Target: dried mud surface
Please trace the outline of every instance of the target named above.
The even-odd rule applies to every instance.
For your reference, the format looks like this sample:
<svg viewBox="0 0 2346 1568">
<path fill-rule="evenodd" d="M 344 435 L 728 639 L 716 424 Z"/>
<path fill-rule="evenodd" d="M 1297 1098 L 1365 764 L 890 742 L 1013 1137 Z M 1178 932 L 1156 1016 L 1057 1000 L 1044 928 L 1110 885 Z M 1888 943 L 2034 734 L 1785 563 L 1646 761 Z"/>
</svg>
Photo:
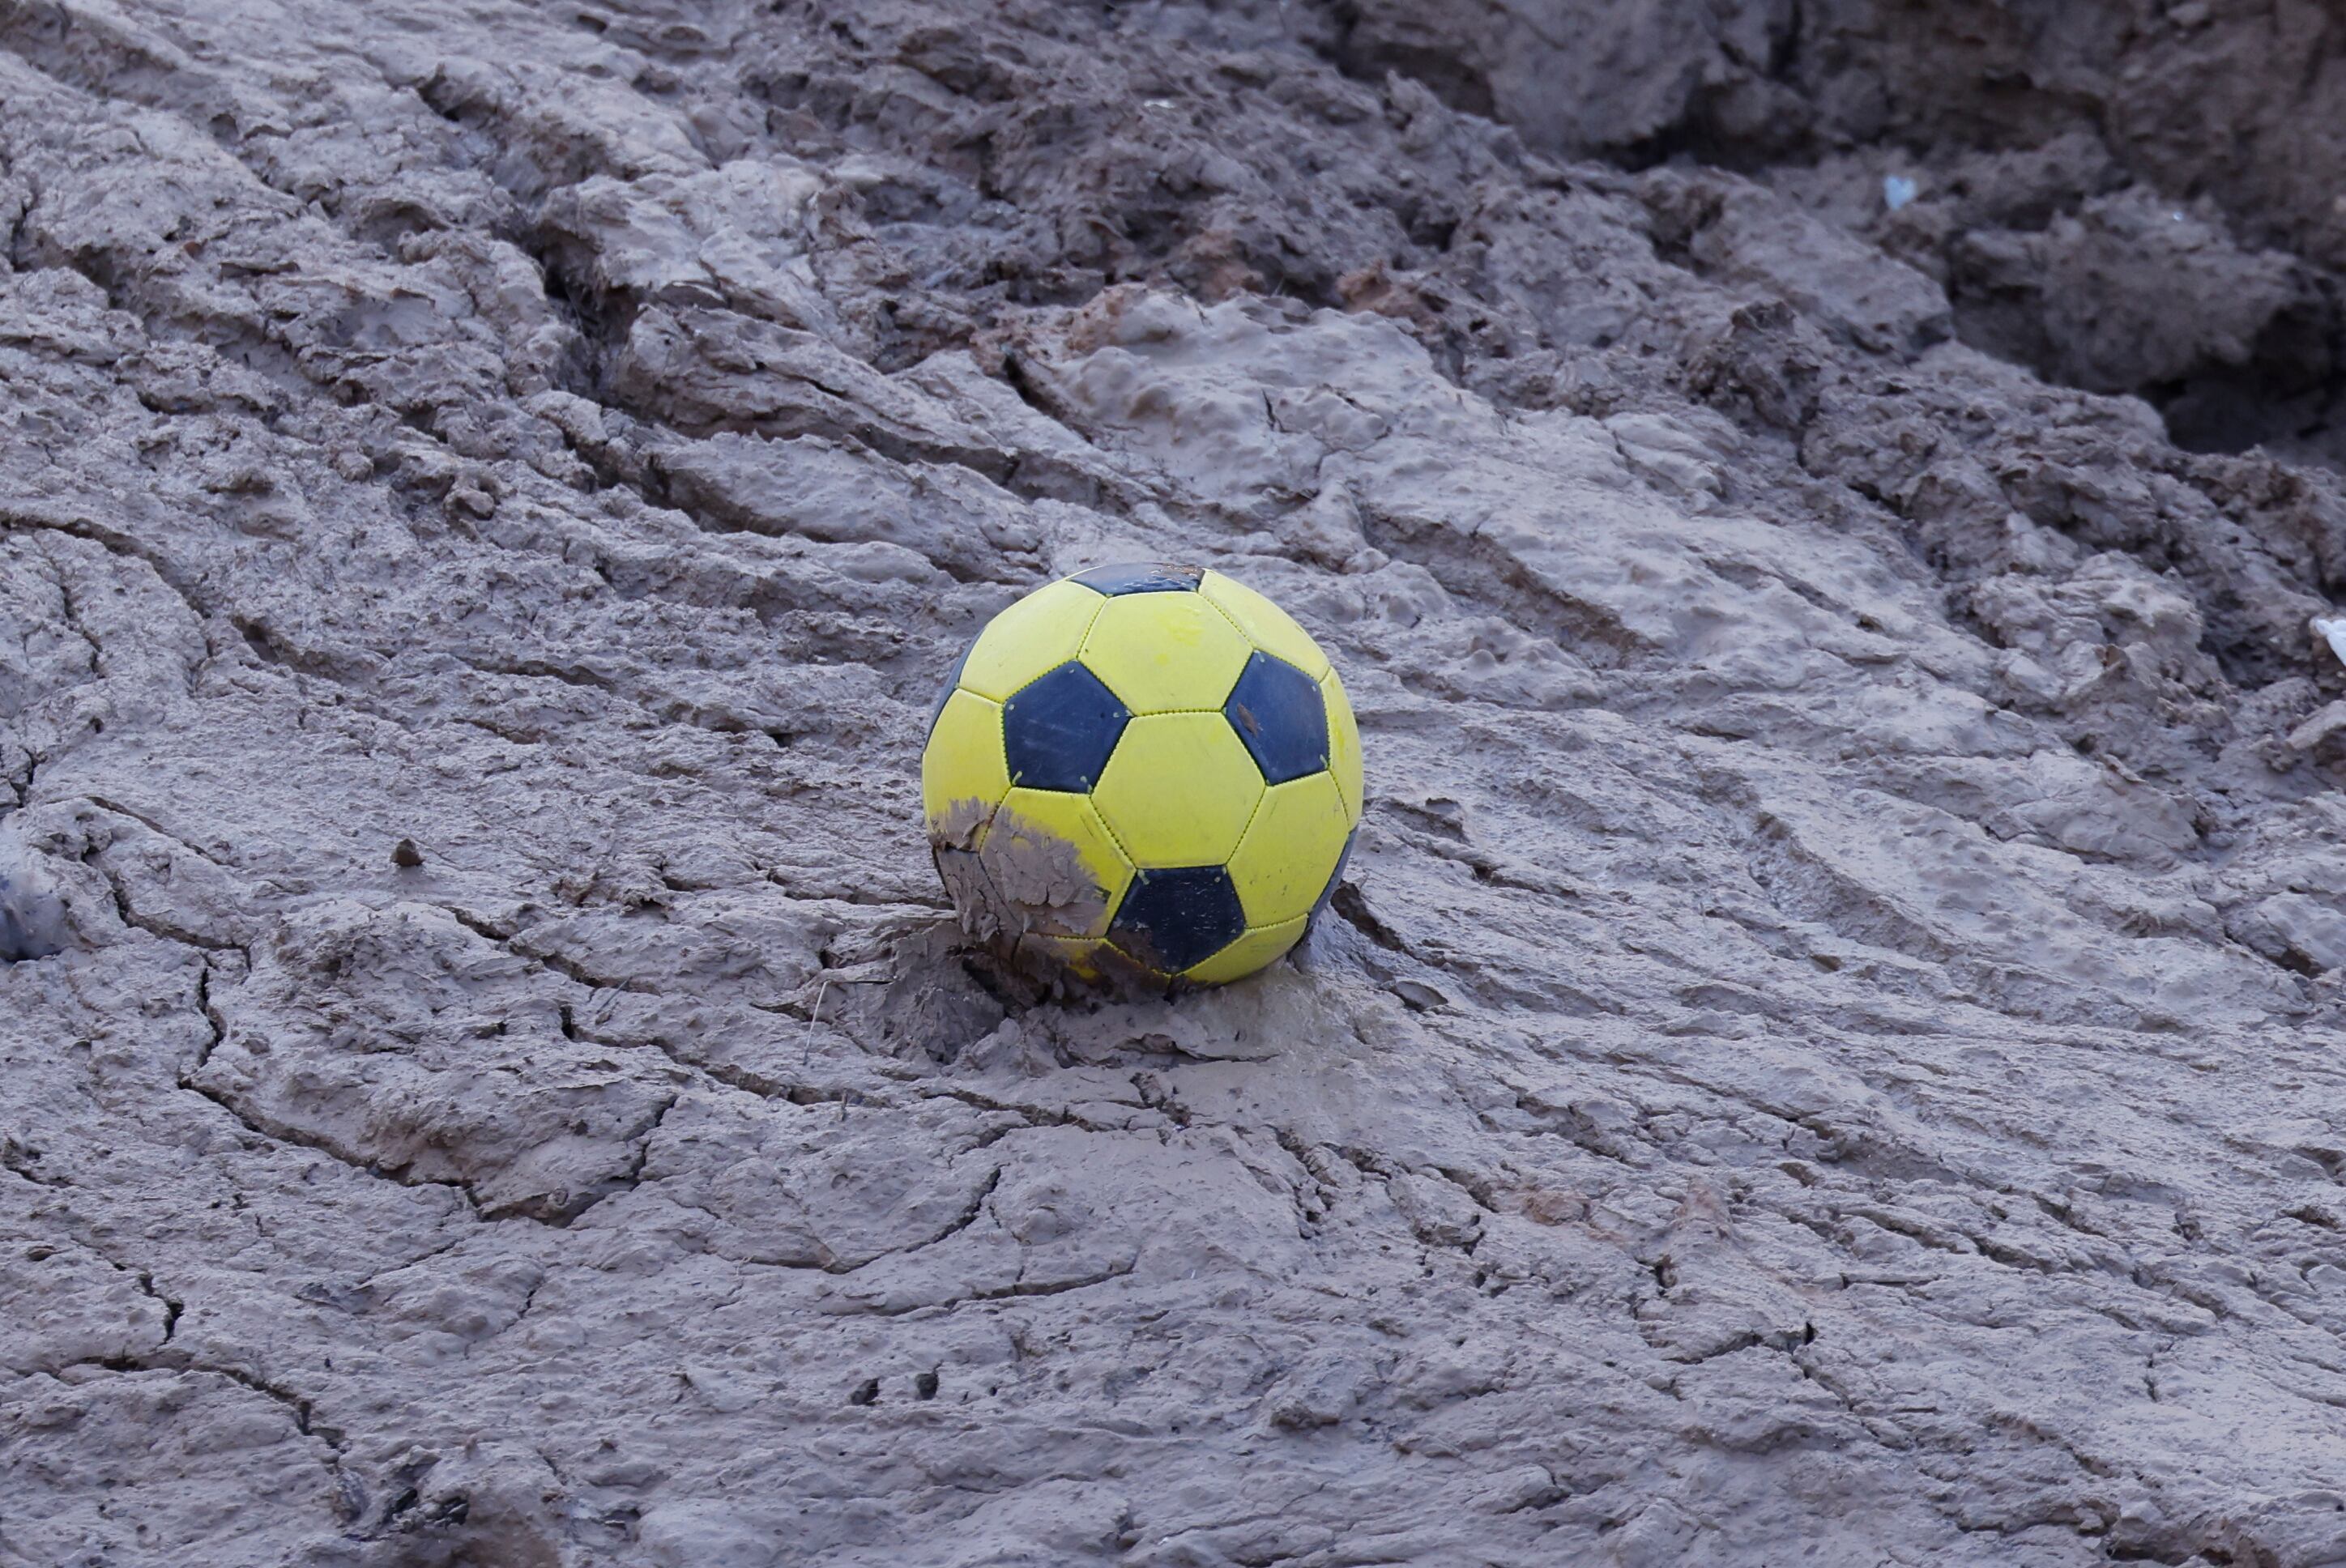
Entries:
<svg viewBox="0 0 2346 1568">
<path fill-rule="evenodd" d="M 2345 682 L 2306 630 L 2346 575 L 2346 504 L 2329 457 L 2339 31 L 2315 6 L 1416 4 L 1181 5 L 0 0 L 0 1563 L 696 1568 L 907 1564 L 2346 1563 Z M 1369 809 L 1344 887 L 1296 962 L 1219 993 L 1100 1005 L 1001 996 L 964 968 L 916 816 L 915 760 L 936 680 L 986 616 L 1041 580 L 1107 560 L 1211 563 L 1287 604 L 1342 666 L 1368 746 Z M 2169 122 L 2186 103 L 2246 128 L 2217 137 Z"/>
</svg>

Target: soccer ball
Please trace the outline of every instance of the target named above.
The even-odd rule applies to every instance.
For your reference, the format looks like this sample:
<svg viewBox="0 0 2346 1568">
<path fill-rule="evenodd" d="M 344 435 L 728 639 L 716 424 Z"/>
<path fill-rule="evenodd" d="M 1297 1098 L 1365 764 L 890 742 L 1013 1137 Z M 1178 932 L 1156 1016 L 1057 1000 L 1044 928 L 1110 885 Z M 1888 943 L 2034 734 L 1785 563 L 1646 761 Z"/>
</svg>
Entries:
<svg viewBox="0 0 2346 1568">
<path fill-rule="evenodd" d="M 1027 969 L 1208 985 L 1260 971 L 1293 947 L 1333 891 L 1363 808 L 1359 732 L 1342 684 L 1313 639 L 1266 597 L 1214 571 L 1159 564 L 1099 567 L 1036 589 L 994 617 L 957 665 L 934 714 L 923 760 L 923 809 L 937 869 L 970 932 Z"/>
</svg>

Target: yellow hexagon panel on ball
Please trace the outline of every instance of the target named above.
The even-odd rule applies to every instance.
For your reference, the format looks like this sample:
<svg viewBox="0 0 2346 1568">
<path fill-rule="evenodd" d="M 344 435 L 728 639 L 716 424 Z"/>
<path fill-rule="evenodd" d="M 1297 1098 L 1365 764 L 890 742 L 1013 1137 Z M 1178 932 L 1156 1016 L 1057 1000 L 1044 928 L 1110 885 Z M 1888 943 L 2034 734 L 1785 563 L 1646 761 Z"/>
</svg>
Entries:
<svg viewBox="0 0 2346 1568">
<path fill-rule="evenodd" d="M 1007 962 L 1087 980 L 1115 974 L 1159 983 L 1220 984 L 1255 972 L 1290 952 L 1332 894 L 1363 809 L 1361 740 L 1350 704 L 1330 661 L 1308 632 L 1264 596 L 1218 572 L 1158 563 L 1099 566 L 1034 591 L 994 616 L 956 666 L 934 713 L 923 760 L 923 800 L 933 856 L 965 929 Z"/>
</svg>

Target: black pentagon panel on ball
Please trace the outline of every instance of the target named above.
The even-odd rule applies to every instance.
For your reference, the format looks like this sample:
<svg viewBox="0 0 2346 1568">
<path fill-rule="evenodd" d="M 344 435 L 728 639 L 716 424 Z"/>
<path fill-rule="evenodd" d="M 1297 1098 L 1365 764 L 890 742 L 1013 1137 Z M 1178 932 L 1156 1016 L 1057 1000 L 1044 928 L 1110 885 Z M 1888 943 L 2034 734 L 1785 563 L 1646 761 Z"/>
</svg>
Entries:
<svg viewBox="0 0 2346 1568">
<path fill-rule="evenodd" d="M 929 729 L 933 734 L 936 724 L 952 695 L 956 688 L 962 673 L 968 662 L 972 649 L 966 647 L 954 662 L 938 691 L 933 701 Z"/>
<path fill-rule="evenodd" d="M 1260 650 L 1252 655 L 1224 705 L 1224 714 L 1255 760 L 1267 782 L 1274 785 L 1307 776 L 1328 766 L 1329 733 L 1325 700 L 1317 683 L 1297 667 Z"/>
<path fill-rule="evenodd" d="M 1141 871 L 1124 895 L 1108 933 L 1110 942 L 1137 962 L 1164 973 L 1175 974 L 1213 955 L 1245 932 L 1246 920 L 1236 888 L 1223 866 Z"/>
<path fill-rule="evenodd" d="M 1203 568 L 1162 563 L 1131 563 L 1101 566 L 1076 575 L 1074 580 L 1107 596 L 1143 593 L 1196 591 L 1203 576 Z"/>
<path fill-rule="evenodd" d="M 1090 790 L 1105 769 L 1129 719 L 1129 712 L 1103 682 L 1080 662 L 1069 661 L 1039 677 L 1012 695 L 1004 709 L 1005 752 L 1012 783 L 1027 788 L 1078 793 Z"/>
</svg>

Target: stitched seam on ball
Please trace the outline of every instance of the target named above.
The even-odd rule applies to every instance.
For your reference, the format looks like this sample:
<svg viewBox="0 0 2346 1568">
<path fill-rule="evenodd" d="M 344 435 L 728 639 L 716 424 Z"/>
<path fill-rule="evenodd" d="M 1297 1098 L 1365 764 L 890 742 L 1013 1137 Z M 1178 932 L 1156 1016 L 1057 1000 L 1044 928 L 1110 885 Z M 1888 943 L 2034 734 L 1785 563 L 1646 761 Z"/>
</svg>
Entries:
<svg viewBox="0 0 2346 1568">
<path fill-rule="evenodd" d="M 1100 596 L 1100 601 L 1086 622 L 1083 631 L 1078 639 L 1077 647 L 1070 662 L 1082 662 L 1083 656 L 1087 647 L 1089 637 L 1099 616 L 1112 601 L 1109 596 Z M 1096 679 L 1097 671 L 1091 671 Z"/>
<path fill-rule="evenodd" d="M 1186 715 L 1226 715 L 1226 708 L 1223 705 L 1208 708 L 1186 708 L 1168 709 L 1153 709 L 1144 712 L 1133 712 L 1131 716 L 1134 719 Z"/>
<path fill-rule="evenodd" d="M 1099 936 L 1091 940 L 1116 952 L 1151 972 L 1162 974 L 1167 972 L 1144 963 L 1114 942 L 1115 932 L 1124 904 L 1129 898 L 1135 885 L 1146 872 L 1125 845 L 1107 818 L 1107 814 L 1093 803 L 1093 813 L 1116 845 L 1118 852 L 1134 873 L 1108 912 L 1106 925 Z"/>
<path fill-rule="evenodd" d="M 1052 667 L 1053 671 L 1063 667 L 1066 663 L 1081 663 L 1083 651 L 1091 631 L 1099 615 L 1107 606 L 1109 600 L 1103 596 L 1086 623 L 1078 638 L 1076 650 L 1067 660 L 1064 660 L 1061 665 Z M 1008 698 L 997 699 L 992 698 L 963 684 L 961 677 L 956 677 L 954 690 L 966 691 L 971 695 L 992 703 L 999 709 L 1006 707 Z M 972 639 L 971 651 L 974 650 L 976 639 Z M 967 653 L 964 657 L 964 675 Z M 984 628 L 981 628 L 979 638 L 983 637 Z M 1042 674 L 1050 674 L 1052 670 L 1045 670 Z M 1015 697 L 1016 691 L 1013 691 L 1010 695 Z M 1089 672 L 1094 674 L 1096 678 L 1096 672 Z M 1034 678 L 1040 679 L 1040 675 Z M 1031 680 L 1026 685 L 1033 684 Z M 1019 689 L 1024 690 L 1023 685 Z"/>
<path fill-rule="evenodd" d="M 1293 665 L 1292 661 L 1286 659 L 1274 650 L 1266 647 L 1243 626 L 1239 625 L 1234 616 L 1215 600 L 1203 593 L 1201 588 L 1198 596 L 1214 607 L 1225 620 L 1229 621 L 1251 647 L 1275 659 L 1297 668 L 1301 673 L 1300 667 Z M 1334 671 L 1333 661 L 1319 645 L 1311 634 L 1298 622 L 1295 626 L 1313 649 L 1329 666 L 1329 674 Z M 1207 570 L 1221 576 L 1227 581 L 1238 586 L 1245 586 L 1225 574 L 1220 574 L 1211 567 Z"/>
<path fill-rule="evenodd" d="M 1184 866 L 1167 866 L 1148 867 L 1141 865 L 1137 858 L 1131 853 L 1108 820 L 1107 814 L 1094 802 L 1093 807 L 1094 813 L 1128 864 L 1138 873 L 1153 870 L 1160 871 L 1188 869 Z M 1227 874 L 1229 860 L 1243 844 L 1247 832 L 1250 830 L 1271 787 L 1267 784 L 1258 795 L 1258 799 L 1229 852 L 1219 862 Z M 1085 797 L 1086 800 L 1091 800 L 1088 791 Z M 1244 902 L 1242 894 L 1240 898 L 1242 911 Z M 1340 799 L 1341 794 L 1341 786 L 1339 786 Z M 1122 901 L 1118 899 L 1119 908 Z M 1253 929 L 1250 924 L 1248 929 Z"/>
<path fill-rule="evenodd" d="M 1137 860 L 1125 845 L 1105 812 L 1086 791 L 1084 798 L 1090 806 L 1094 816 L 1107 834 L 1127 866 L 1137 875 L 1141 870 Z M 1119 894 L 1115 908 L 1109 911 L 1109 924 L 1112 929 L 1115 918 L 1130 889 L 1131 883 L 1127 881 L 1124 892 Z"/>
<path fill-rule="evenodd" d="M 982 853 L 990 836 L 992 825 L 1006 799 L 1009 789 L 1016 788 L 1015 779 L 1009 777 L 1006 749 L 1006 704 L 987 700 L 994 710 L 996 746 L 1005 766 L 1005 778 L 1010 781 L 1004 791 L 994 799 L 987 813 L 986 819 L 974 847 L 974 852 Z"/>
<path fill-rule="evenodd" d="M 1331 660 L 1329 671 L 1315 684 L 1320 687 L 1330 731 L 1328 753 L 1322 767 L 1336 781 L 1340 798 L 1343 797 L 1342 779 L 1336 768 L 1335 747 L 1336 716 L 1330 699 L 1329 688 L 1331 682 L 1338 692 L 1345 690 Z M 1363 763 L 1360 801 L 1345 801 L 1351 816 L 1352 829 L 1356 829 L 1364 816 L 1367 788 L 1365 770 L 1365 749 L 1362 744 L 1357 713 L 1345 691 L 1344 710 L 1352 719 L 1353 750 Z"/>
<path fill-rule="evenodd" d="M 1251 914 L 1247 911 L 1245 891 L 1238 886 L 1234 876 L 1229 876 L 1229 860 L 1243 848 L 1247 838 L 1265 802 L 1271 789 L 1276 787 L 1267 784 L 1258 795 L 1258 799 L 1229 854 L 1226 855 L 1222 863 L 1226 875 L 1229 878 L 1234 894 L 1238 897 L 1246 923 L 1240 933 L 1240 937 L 1260 928 L 1254 923 Z M 1217 954 L 1224 949 L 1216 949 Z M 1224 943 L 1225 949 L 1230 944 Z M 1233 938 L 1233 942 L 1240 938 Z"/>
<path fill-rule="evenodd" d="M 1135 872 L 1136 880 L 1151 869 L 1160 870 L 1178 869 L 1162 867 L 1153 868 L 1143 866 L 1138 858 L 1130 850 L 1108 819 L 1108 814 L 1094 801 L 1093 806 L 1094 814 L 1127 863 Z M 1228 699 L 1227 694 L 1222 704 L 1209 708 L 1184 708 L 1156 710 L 1147 713 L 1131 713 L 1127 725 L 1133 720 L 1144 718 L 1209 714 L 1226 717 L 1225 708 Z M 1099 615 L 1104 611 L 1110 600 L 1104 597 L 1102 603 L 1086 624 L 1083 637 L 1079 641 L 1076 660 L 1080 663 L 1087 647 L 1089 636 Z M 1251 649 L 1257 646 L 1242 628 L 1238 626 L 1222 608 L 1202 594 L 1197 596 L 1214 609 L 1217 615 L 1229 623 Z M 1118 898 L 1116 909 L 1110 911 L 1109 923 L 1112 931 L 1117 913 L 1120 912 L 1122 904 L 1129 895 L 1131 884 L 1127 883 L 1124 894 Z M 1259 795 L 1257 802 L 1239 837 L 1239 842 L 1243 842 L 1246 830 L 1251 827 L 1254 817 L 1260 811 L 1262 796 Z M 1227 875 L 1228 858 L 1227 854 L 1221 863 Z M 1232 691 L 1236 689 L 1237 679 L 1233 677 Z M 1091 799 L 1090 791 L 1086 791 L 1086 799 Z M 1120 734 L 1118 744 L 1122 744 L 1123 738 Z M 1243 914 L 1243 899 L 1241 898 L 1241 910 Z M 1097 939 L 1106 942 L 1107 937 Z M 1231 852 L 1235 854 L 1235 844 Z"/>
<path fill-rule="evenodd" d="M 1210 596 L 1202 592 L 1202 578 L 1198 596 L 1209 606 L 1239 636 L 1252 651 L 1269 654 L 1246 628 L 1239 624 L 1229 612 Z M 1244 678 L 1246 667 L 1242 667 L 1238 676 L 1234 678 L 1230 691 L 1225 694 L 1223 700 L 1225 706 L 1235 692 L 1239 682 Z M 1227 581 L 1236 581 L 1226 577 Z"/>
</svg>

